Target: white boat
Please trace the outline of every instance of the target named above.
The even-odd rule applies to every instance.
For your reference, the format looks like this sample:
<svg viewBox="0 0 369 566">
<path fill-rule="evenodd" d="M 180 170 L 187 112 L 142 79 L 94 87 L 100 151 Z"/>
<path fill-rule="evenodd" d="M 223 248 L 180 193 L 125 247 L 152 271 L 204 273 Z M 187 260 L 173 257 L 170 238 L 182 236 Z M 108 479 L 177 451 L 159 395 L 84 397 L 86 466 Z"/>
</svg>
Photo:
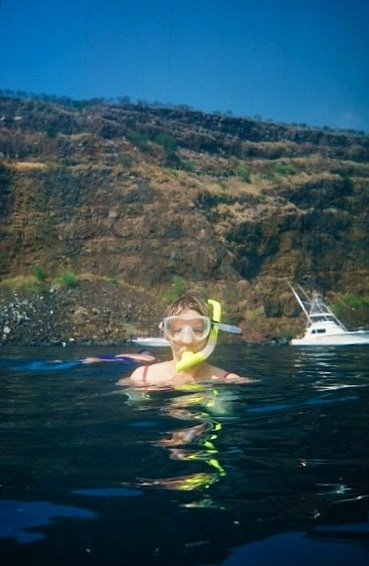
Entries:
<svg viewBox="0 0 369 566">
<path fill-rule="evenodd" d="M 369 345 L 369 330 L 358 330 L 350 331 L 344 325 L 333 313 L 324 302 L 321 293 L 314 292 L 311 300 L 301 287 L 297 285 L 299 293 L 291 284 L 289 284 L 294 295 L 307 318 L 307 323 L 305 333 L 302 337 L 298 337 L 291 340 L 290 344 L 294 346 L 334 346 L 357 345 Z"/>
<path fill-rule="evenodd" d="M 159 337 L 136 337 L 138 338 L 134 338 L 130 341 L 135 344 L 140 346 L 149 347 L 169 347 L 169 343 L 165 338 Z"/>
</svg>

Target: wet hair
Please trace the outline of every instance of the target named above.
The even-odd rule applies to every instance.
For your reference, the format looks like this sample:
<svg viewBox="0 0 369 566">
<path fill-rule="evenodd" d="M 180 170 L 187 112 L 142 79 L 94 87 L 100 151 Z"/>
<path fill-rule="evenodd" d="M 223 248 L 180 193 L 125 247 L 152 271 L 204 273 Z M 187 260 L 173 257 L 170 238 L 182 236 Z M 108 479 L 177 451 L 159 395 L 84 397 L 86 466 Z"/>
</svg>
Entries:
<svg viewBox="0 0 369 566">
<path fill-rule="evenodd" d="M 193 310 L 199 313 L 200 315 L 210 317 L 211 315 L 211 309 L 208 303 L 202 298 L 195 294 L 191 293 L 187 293 L 172 302 L 167 308 L 164 316 L 171 316 L 180 314 L 187 310 Z"/>
</svg>

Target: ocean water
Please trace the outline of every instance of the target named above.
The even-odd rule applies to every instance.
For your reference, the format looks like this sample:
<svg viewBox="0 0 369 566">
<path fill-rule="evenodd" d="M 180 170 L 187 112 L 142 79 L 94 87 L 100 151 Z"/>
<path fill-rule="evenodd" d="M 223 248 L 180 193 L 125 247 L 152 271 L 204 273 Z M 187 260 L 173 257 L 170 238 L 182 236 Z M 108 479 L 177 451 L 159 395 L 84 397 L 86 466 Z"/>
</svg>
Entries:
<svg viewBox="0 0 369 566">
<path fill-rule="evenodd" d="M 2 348 L 0 360 L 0 562 L 2 566 L 43 565 L 211 565 L 360 565 L 369 564 L 369 417 L 369 348 L 296 349 L 288 346 L 219 346 L 211 359 L 221 367 L 255 378 L 253 385 L 204 385 L 196 389 L 137 391 L 116 385 L 118 380 L 131 372 L 133 365 L 109 363 L 82 365 L 76 360 L 86 355 L 118 352 L 114 349 L 60 348 L 26 349 Z M 156 350 L 159 360 L 168 357 L 168 350 Z"/>
</svg>

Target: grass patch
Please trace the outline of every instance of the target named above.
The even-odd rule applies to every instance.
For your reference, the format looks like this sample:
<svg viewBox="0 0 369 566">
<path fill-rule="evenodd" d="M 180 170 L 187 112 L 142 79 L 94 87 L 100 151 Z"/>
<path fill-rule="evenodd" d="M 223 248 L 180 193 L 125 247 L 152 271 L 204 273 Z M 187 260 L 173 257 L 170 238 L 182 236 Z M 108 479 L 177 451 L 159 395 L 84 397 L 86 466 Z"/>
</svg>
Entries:
<svg viewBox="0 0 369 566">
<path fill-rule="evenodd" d="M 166 168 L 167 173 L 171 176 L 175 178 L 178 178 L 180 174 L 180 171 L 177 170 L 172 168 Z"/>
<path fill-rule="evenodd" d="M 264 314 L 264 307 L 261 305 L 255 309 L 251 309 L 247 311 L 246 316 L 247 321 L 250 322 L 254 322 L 254 323 L 261 318 Z"/>
<path fill-rule="evenodd" d="M 358 297 L 352 293 L 348 293 L 343 296 L 343 302 L 347 307 L 354 308 L 364 307 L 368 308 L 369 306 L 369 296 Z"/>
<path fill-rule="evenodd" d="M 10 278 L 5 279 L 0 282 L 0 288 L 15 292 L 22 291 L 34 293 L 44 292 L 45 288 L 44 282 L 40 281 L 33 275 L 29 275 L 25 276 L 17 276 Z"/>
</svg>

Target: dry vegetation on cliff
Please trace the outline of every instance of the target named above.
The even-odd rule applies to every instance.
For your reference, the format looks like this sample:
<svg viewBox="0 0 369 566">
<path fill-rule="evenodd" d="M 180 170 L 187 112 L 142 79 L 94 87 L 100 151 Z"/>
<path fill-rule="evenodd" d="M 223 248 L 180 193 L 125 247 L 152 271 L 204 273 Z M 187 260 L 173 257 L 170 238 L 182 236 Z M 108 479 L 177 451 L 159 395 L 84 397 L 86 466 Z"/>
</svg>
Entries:
<svg viewBox="0 0 369 566">
<path fill-rule="evenodd" d="M 158 108 L 138 105 L 27 99 L 0 97 L 0 201 L 2 257 L 0 294 L 2 309 L 1 330 L 7 325 L 7 305 L 13 301 L 9 293 L 34 293 L 40 306 L 47 296 L 65 297 L 60 315 L 67 328 L 57 332 L 58 316 L 49 331 L 58 340 L 67 335 L 78 340 L 123 340 L 127 335 L 125 323 L 137 330 L 154 331 L 159 312 L 174 288 L 198 288 L 224 301 L 227 319 L 240 324 L 247 339 L 269 338 L 294 333 L 301 322 L 286 281 L 296 279 L 334 294 L 352 293 L 358 298 L 366 296 L 369 287 L 368 226 L 369 174 L 369 137 L 353 132 L 336 132 L 275 124 L 215 114 L 209 115 L 183 108 Z M 45 272 L 42 291 L 23 278 L 23 285 L 15 289 L 15 277 L 32 277 L 37 266 Z M 54 282 L 68 271 L 80 279 L 77 288 L 62 287 L 54 294 Z M 77 329 L 75 312 L 84 313 Z M 360 322 L 366 323 L 366 309 L 360 311 Z"/>
</svg>

